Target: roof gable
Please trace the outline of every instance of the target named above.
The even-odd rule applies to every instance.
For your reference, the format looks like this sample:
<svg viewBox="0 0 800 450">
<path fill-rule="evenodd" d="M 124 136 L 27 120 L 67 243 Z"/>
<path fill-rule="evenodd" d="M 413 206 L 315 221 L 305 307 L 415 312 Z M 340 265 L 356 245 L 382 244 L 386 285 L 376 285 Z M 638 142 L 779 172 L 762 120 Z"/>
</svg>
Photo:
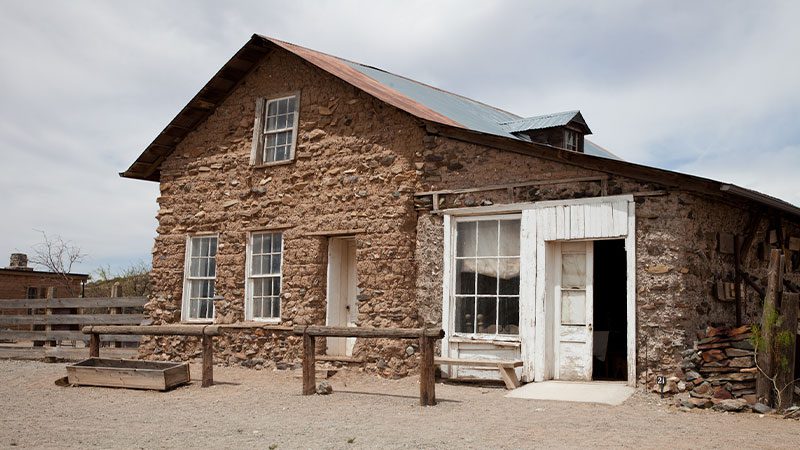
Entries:
<svg viewBox="0 0 800 450">
<path fill-rule="evenodd" d="M 514 133 L 571 125 L 582 130 L 587 135 L 592 133 L 579 110 L 562 112 L 537 116 L 500 123 L 499 125 L 504 128 L 507 132 Z"/>
</svg>

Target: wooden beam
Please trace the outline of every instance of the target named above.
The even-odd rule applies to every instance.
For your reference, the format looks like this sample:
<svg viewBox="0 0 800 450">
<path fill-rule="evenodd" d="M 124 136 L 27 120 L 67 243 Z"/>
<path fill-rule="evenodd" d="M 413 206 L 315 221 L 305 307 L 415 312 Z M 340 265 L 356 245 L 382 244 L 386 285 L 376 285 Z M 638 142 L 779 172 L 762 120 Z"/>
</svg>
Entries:
<svg viewBox="0 0 800 450">
<path fill-rule="evenodd" d="M 209 387 L 213 385 L 213 338 L 208 335 L 202 335 L 202 380 L 201 387 Z"/>
<path fill-rule="evenodd" d="M 775 325 L 772 321 L 779 311 L 778 307 L 782 290 L 782 278 L 784 270 L 784 257 L 782 251 L 778 249 L 771 249 L 768 278 L 768 285 L 763 307 L 761 327 L 761 336 L 762 348 L 757 349 L 757 363 L 759 370 L 756 381 L 756 393 L 758 401 L 768 406 L 774 406 L 774 395 L 772 378 L 775 376 L 774 351 Z"/>
<path fill-rule="evenodd" d="M 90 337 L 80 331 L 60 330 L 44 331 L 46 330 L 36 331 L 0 330 L 0 338 L 12 340 L 65 340 L 88 341 Z M 140 336 L 124 335 L 104 335 L 101 336 L 101 341 L 106 342 L 140 342 Z"/>
<path fill-rule="evenodd" d="M 55 298 L 49 299 L 45 298 L 39 299 L 0 299 L 0 309 L 21 308 L 35 309 L 40 308 L 94 308 L 117 307 L 142 307 L 147 302 L 147 298 L 143 297 L 118 297 L 116 298 L 109 297 L 105 298 Z"/>
<path fill-rule="evenodd" d="M 302 395 L 312 395 L 316 393 L 315 368 L 315 338 L 313 335 L 307 334 L 303 334 L 303 378 Z"/>
<path fill-rule="evenodd" d="M 414 194 L 414 197 L 434 195 L 434 194 L 441 195 L 458 194 L 497 190 L 503 190 L 511 188 L 560 184 L 566 184 L 580 182 L 600 182 L 608 179 L 608 176 L 591 176 L 587 177 L 578 177 L 558 179 L 525 181 L 521 182 L 500 184 L 469 188 L 444 190 L 419 192 Z"/>
<path fill-rule="evenodd" d="M 294 326 L 294 333 L 297 335 L 303 335 L 307 334 L 313 336 L 336 337 L 382 338 L 401 338 L 414 339 L 424 336 L 440 339 L 444 336 L 444 331 L 439 328 L 432 328 L 428 329 L 418 328 L 379 328 L 357 327 L 340 327 L 318 326 Z"/>
<path fill-rule="evenodd" d="M 94 333 L 101 334 L 144 335 L 172 335 L 195 336 L 216 336 L 220 335 L 220 327 L 217 325 L 201 325 L 159 325 L 137 326 L 89 326 L 83 327 L 82 332 L 86 334 L 90 334 Z"/>
<path fill-rule="evenodd" d="M 87 348 L 83 347 L 68 347 L 59 346 L 55 347 L 0 347 L 0 359 L 40 360 L 46 358 L 50 358 L 68 360 L 82 360 L 87 358 Z M 138 349 L 116 348 L 104 348 L 104 357 L 130 359 L 138 357 Z"/>
<path fill-rule="evenodd" d="M 88 314 L 84 315 L 70 314 L 55 314 L 51 315 L 14 315 L 4 316 L 0 315 L 0 325 L 51 325 L 74 324 L 78 325 L 109 324 L 137 324 L 146 319 L 146 316 L 139 314 Z M 121 333 L 108 333 L 111 334 L 123 334 Z"/>
<path fill-rule="evenodd" d="M 367 229 L 341 229 L 339 230 L 329 230 L 317 231 L 305 233 L 305 236 L 343 236 L 361 234 L 365 233 Z"/>
<path fill-rule="evenodd" d="M 434 346 L 436 340 L 428 335 L 423 331 L 422 335 L 420 338 L 420 378 L 419 382 L 420 388 L 420 406 L 432 406 L 436 405 L 435 386 Z"/>
<path fill-rule="evenodd" d="M 99 353 L 100 341 L 98 334 L 90 334 L 89 353 L 89 357 L 99 357 Z"/>
</svg>

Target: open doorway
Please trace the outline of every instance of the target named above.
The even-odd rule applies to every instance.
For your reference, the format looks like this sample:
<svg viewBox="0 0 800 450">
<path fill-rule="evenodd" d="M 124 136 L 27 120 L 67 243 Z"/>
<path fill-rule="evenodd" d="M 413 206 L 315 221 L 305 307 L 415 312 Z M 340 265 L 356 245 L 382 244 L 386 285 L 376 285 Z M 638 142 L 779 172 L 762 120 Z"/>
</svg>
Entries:
<svg viewBox="0 0 800 450">
<path fill-rule="evenodd" d="M 627 363 L 627 263 L 624 239 L 594 241 L 593 312 L 594 333 L 593 346 L 593 380 L 628 380 Z"/>
</svg>

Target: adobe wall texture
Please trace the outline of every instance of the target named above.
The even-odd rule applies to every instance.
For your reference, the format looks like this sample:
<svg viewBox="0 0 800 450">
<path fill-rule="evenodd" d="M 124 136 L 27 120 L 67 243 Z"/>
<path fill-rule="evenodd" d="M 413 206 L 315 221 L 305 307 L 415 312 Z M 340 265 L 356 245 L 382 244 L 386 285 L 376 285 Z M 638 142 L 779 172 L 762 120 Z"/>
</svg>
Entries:
<svg viewBox="0 0 800 450">
<path fill-rule="evenodd" d="M 244 320 L 245 251 L 248 232 L 284 226 L 282 325 L 325 324 L 326 302 L 327 238 L 307 234 L 327 230 L 365 230 L 357 235 L 357 272 L 360 287 L 358 325 L 380 327 L 413 327 L 421 325 L 415 293 L 414 237 L 416 224 L 413 203 L 415 180 L 415 147 L 422 147 L 423 131 L 411 117 L 370 97 L 280 49 L 270 54 L 199 128 L 186 137 L 162 165 L 158 235 L 153 251 L 153 296 L 146 308 L 158 324 L 180 322 L 186 236 L 199 233 L 219 233 L 217 281 L 216 323 L 228 323 Z M 299 90 L 299 127 L 295 162 L 257 169 L 249 165 L 256 97 L 272 97 Z M 218 341 L 216 351 L 221 362 L 254 366 L 289 365 L 301 361 L 299 340 L 242 334 Z M 371 347 L 369 367 L 387 375 L 403 376 L 418 358 L 405 358 L 409 341 L 371 340 L 357 345 L 356 356 L 363 345 Z M 142 355 L 163 359 L 181 359 L 198 355 L 196 343 L 180 338 L 151 339 L 142 346 Z"/>
</svg>

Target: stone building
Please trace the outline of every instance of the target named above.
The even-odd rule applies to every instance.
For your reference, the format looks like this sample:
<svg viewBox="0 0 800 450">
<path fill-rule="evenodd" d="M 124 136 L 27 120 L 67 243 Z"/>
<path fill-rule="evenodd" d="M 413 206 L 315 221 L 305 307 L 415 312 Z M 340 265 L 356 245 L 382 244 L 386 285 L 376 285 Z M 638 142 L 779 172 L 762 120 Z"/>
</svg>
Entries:
<svg viewBox="0 0 800 450">
<path fill-rule="evenodd" d="M 760 308 L 756 293 L 745 289 L 738 309 L 728 294 L 734 271 L 733 241 L 739 243 L 743 270 L 760 279 L 766 273 L 765 248 L 796 245 L 800 209 L 788 203 L 735 185 L 621 161 L 586 138 L 591 129 L 578 111 L 526 118 L 377 69 L 255 34 L 175 117 L 122 176 L 160 183 L 158 226 L 153 253 L 153 294 L 146 308 L 156 324 L 258 321 L 285 325 L 320 324 L 374 327 L 442 326 L 446 332 L 440 354 L 455 358 L 522 359 L 519 374 L 524 382 L 552 379 L 619 379 L 635 385 L 647 375 L 679 373 L 680 355 L 706 325 L 733 325 L 757 319 Z M 364 360 L 367 368 L 387 376 L 403 376 L 416 368 L 415 343 L 384 340 L 328 339 L 318 350 L 334 357 Z M 225 363 L 280 367 L 298 362 L 301 350 L 298 339 L 253 330 L 219 340 L 217 351 Z M 197 356 L 197 344 L 188 338 L 149 339 L 142 347 L 143 356 L 168 360 Z M 442 367 L 448 377 L 498 377 L 497 371 L 460 366 Z"/>
</svg>

